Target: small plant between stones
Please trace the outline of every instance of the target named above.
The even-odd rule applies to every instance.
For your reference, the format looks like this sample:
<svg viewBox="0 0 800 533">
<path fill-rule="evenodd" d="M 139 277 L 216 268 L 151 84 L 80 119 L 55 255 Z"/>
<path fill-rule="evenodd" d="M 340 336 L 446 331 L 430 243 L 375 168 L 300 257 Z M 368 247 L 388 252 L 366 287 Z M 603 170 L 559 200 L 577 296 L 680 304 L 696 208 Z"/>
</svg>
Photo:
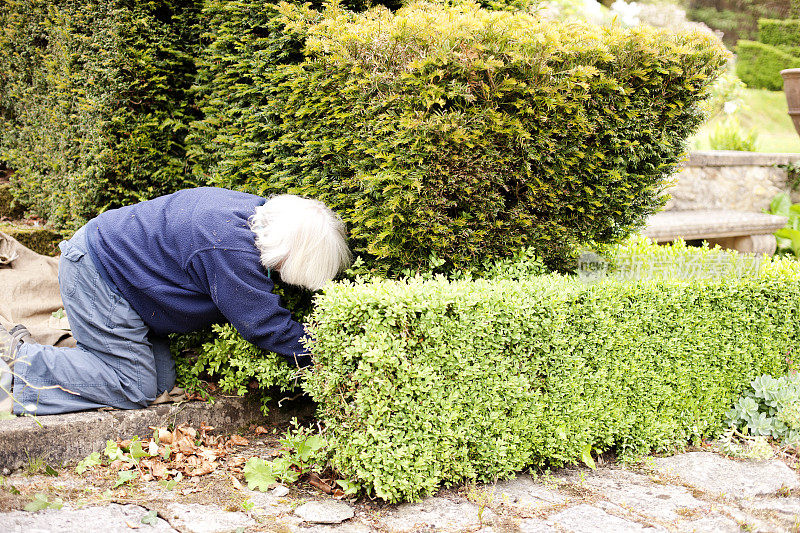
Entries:
<svg viewBox="0 0 800 533">
<path fill-rule="evenodd" d="M 280 482 L 290 484 L 303 480 L 324 492 L 340 498 L 354 496 L 361 490 L 360 485 L 344 479 L 335 479 L 335 476 L 325 475 L 326 468 L 321 465 L 328 465 L 329 443 L 322 435 L 309 428 L 299 426 L 297 420 L 293 418 L 292 425 L 280 440 L 281 445 L 280 456 L 270 460 L 266 460 L 260 457 L 253 457 L 246 462 L 244 468 L 244 477 L 250 489 L 264 492 L 275 486 Z"/>
<path fill-rule="evenodd" d="M 751 387 L 735 403 L 732 409 L 728 412 L 729 428 L 724 432 L 719 440 L 719 450 L 727 456 L 761 460 L 773 457 L 775 452 L 772 444 L 777 445 L 778 451 L 785 453 L 790 452 L 797 458 L 800 447 L 800 375 L 793 373 L 777 378 L 767 375 L 759 376 L 751 382 Z"/>
</svg>

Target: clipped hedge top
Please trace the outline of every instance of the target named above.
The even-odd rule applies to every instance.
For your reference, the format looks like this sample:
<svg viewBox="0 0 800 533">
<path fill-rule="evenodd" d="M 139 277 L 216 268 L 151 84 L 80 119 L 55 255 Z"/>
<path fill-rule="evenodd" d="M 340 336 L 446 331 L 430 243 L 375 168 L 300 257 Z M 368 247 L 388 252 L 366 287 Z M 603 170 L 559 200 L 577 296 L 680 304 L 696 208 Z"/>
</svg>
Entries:
<svg viewBox="0 0 800 533">
<path fill-rule="evenodd" d="M 772 19 L 759 19 L 758 23 L 759 29 L 759 41 L 765 44 L 776 46 L 783 46 L 796 47 L 800 46 L 800 19 L 790 19 L 786 20 Z"/>
<path fill-rule="evenodd" d="M 583 66 L 596 62 L 616 61 L 621 68 L 642 68 L 638 62 L 646 53 L 667 52 L 671 60 L 695 62 L 709 76 L 714 75 L 716 62 L 727 53 L 722 43 L 707 32 L 691 31 L 676 34 L 644 25 L 628 29 L 604 27 L 583 22 L 553 23 L 524 12 L 489 11 L 467 1 L 450 8 L 439 3 L 413 2 L 395 13 L 385 9 L 376 9 L 358 14 L 332 8 L 320 14 L 285 4 L 281 12 L 292 22 L 286 27 L 307 34 L 306 52 L 332 59 L 384 68 L 388 72 L 421 66 L 422 61 L 434 58 L 459 57 L 466 63 L 485 60 L 544 63 L 556 54 L 572 56 L 573 64 L 558 67 Z"/>
</svg>

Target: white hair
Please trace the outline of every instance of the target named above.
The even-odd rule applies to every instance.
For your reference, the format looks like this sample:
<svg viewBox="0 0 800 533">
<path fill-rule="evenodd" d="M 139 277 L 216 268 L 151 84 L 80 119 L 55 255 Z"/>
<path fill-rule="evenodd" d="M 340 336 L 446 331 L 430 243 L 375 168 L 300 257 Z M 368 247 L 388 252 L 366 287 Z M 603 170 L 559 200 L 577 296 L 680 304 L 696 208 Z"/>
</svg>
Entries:
<svg viewBox="0 0 800 533">
<path fill-rule="evenodd" d="M 280 195 L 269 198 L 264 205 L 258 207 L 249 220 L 250 226 L 256 237 L 255 242 L 261 254 L 261 262 L 265 268 L 279 271 L 283 282 L 316 290 L 332 279 L 342 270 L 350 265 L 351 255 L 345 240 L 345 227 L 340 217 L 320 201 L 293 195 Z"/>
</svg>

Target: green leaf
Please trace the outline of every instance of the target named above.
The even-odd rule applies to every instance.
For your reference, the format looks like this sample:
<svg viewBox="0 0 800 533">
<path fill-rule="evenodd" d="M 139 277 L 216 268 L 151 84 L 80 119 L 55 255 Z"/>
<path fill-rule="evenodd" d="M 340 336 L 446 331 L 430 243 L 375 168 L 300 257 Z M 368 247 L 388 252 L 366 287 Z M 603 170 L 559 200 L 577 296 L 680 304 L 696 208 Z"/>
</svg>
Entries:
<svg viewBox="0 0 800 533">
<path fill-rule="evenodd" d="M 141 441 L 135 440 L 131 443 L 129 454 L 138 465 L 139 460 L 144 457 L 149 457 L 150 453 L 144 450 L 142 446 Z"/>
<path fill-rule="evenodd" d="M 57 471 L 52 467 L 49 465 L 45 465 L 44 472 L 45 475 L 50 476 L 56 477 L 59 475 Z"/>
<path fill-rule="evenodd" d="M 295 464 L 290 457 L 280 457 L 272 461 L 271 466 L 274 476 L 286 483 L 295 483 L 299 478 L 300 473 L 292 468 Z"/>
<path fill-rule="evenodd" d="M 794 229 L 788 228 L 782 228 L 776 231 L 775 236 L 778 237 L 791 240 L 791 246 L 792 250 L 796 255 L 800 255 L 800 231 Z"/>
<path fill-rule="evenodd" d="M 24 508 L 25 511 L 34 512 L 48 508 L 55 509 L 61 509 L 63 505 L 63 501 L 61 498 L 57 498 L 52 501 L 50 501 L 48 496 L 43 493 L 37 493 L 34 497 L 32 501 L 27 504 Z"/>
<path fill-rule="evenodd" d="M 587 444 L 582 447 L 581 452 L 581 459 L 584 464 L 592 470 L 596 470 L 596 465 L 594 460 L 592 456 L 592 448 L 591 444 Z"/>
<path fill-rule="evenodd" d="M 111 461 L 124 459 L 124 453 L 115 442 L 111 440 L 107 440 L 106 449 L 105 447 L 104 453 Z"/>
<path fill-rule="evenodd" d="M 249 489 L 265 492 L 273 485 L 278 482 L 273 471 L 273 464 L 260 458 L 251 458 L 246 463 L 244 469 L 244 475 Z"/>
<path fill-rule="evenodd" d="M 344 492 L 344 494 L 349 496 L 357 494 L 360 489 L 360 484 L 349 481 L 350 480 L 340 479 L 335 481 L 341 488 Z"/>
<path fill-rule="evenodd" d="M 174 480 L 159 480 L 159 484 L 167 490 L 173 490 L 177 484 L 179 482 L 177 481 L 173 479 Z"/>
<path fill-rule="evenodd" d="M 134 470 L 127 470 L 118 472 L 118 477 L 115 483 L 111 488 L 116 488 L 122 485 L 131 481 L 137 477 L 137 472 Z"/>
<path fill-rule="evenodd" d="M 792 205 L 789 195 L 782 193 L 778 193 L 772 200 L 770 204 L 770 212 L 771 214 L 789 217 L 790 215 L 790 209 Z"/>
<path fill-rule="evenodd" d="M 141 518 L 141 522 L 148 525 L 156 525 L 158 521 L 157 511 L 151 510 Z"/>
<path fill-rule="evenodd" d="M 84 473 L 87 469 L 92 468 L 98 466 L 102 464 L 101 455 L 99 452 L 94 452 L 82 460 L 78 463 L 75 469 L 76 473 L 80 474 Z"/>
</svg>

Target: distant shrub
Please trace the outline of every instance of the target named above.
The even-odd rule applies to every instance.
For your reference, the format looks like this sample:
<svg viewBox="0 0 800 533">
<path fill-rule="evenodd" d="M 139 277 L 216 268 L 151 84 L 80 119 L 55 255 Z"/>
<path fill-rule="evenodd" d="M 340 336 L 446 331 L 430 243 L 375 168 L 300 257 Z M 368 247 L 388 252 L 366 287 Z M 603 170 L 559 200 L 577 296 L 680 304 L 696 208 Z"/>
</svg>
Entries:
<svg viewBox="0 0 800 533">
<path fill-rule="evenodd" d="M 229 26 L 214 25 L 206 64 L 215 65 L 203 85 L 207 119 L 198 125 L 214 184 L 265 194 L 287 191 L 321 198 L 341 214 L 350 228 L 352 246 L 376 271 L 393 274 L 426 269 L 434 261 L 442 271 L 474 268 L 485 259 L 497 260 L 529 245 L 552 267 L 565 265 L 577 244 L 587 240 L 610 241 L 623 237 L 663 203 L 658 194 L 684 150 L 684 142 L 701 119 L 697 104 L 725 61 L 724 49 L 707 37 L 694 34 L 671 35 L 644 28 L 621 30 L 570 24 L 545 24 L 524 13 L 489 12 L 470 5 L 413 4 L 393 14 L 380 8 L 358 15 L 333 9 L 323 13 L 284 5 L 280 18 L 268 5 L 252 13 L 243 13 Z"/>
<path fill-rule="evenodd" d="M 687 12 L 688 17 L 692 20 L 704 23 L 710 27 L 723 33 L 723 42 L 732 50 L 736 43 L 740 39 L 756 39 L 757 35 L 757 18 L 749 13 L 740 12 L 728 9 L 719 9 L 709 6 L 690 8 Z"/>
<path fill-rule="evenodd" d="M 772 90 L 783 90 L 783 81 L 779 71 L 790 68 L 800 68 L 800 57 L 792 55 L 774 46 L 754 41 L 740 40 L 737 45 L 737 55 L 736 72 L 740 79 L 751 88 L 760 88 Z"/>
<path fill-rule="evenodd" d="M 691 19 L 703 22 L 712 28 L 724 32 L 723 40 L 728 47 L 733 50 L 738 40 L 757 40 L 758 28 L 758 20 L 762 18 L 779 19 L 788 18 L 790 11 L 790 0 L 727 0 L 723 2 L 716 0 L 689 0 L 689 6 L 688 13 Z"/>
<path fill-rule="evenodd" d="M 4 1 L 0 14 L 0 62 L 0 159 L 16 170 L 11 179 L 14 195 L 28 206 L 32 212 L 49 220 L 55 227 L 75 229 L 102 210 L 165 194 L 195 184 L 188 174 L 185 138 L 189 123 L 198 117 L 189 92 L 195 76 L 194 56 L 199 39 L 198 18 L 201 0 L 71 1 L 41 0 Z"/>
<path fill-rule="evenodd" d="M 768 45 L 781 46 L 800 47 L 800 19 L 777 20 L 775 19 L 760 19 L 758 23 L 759 25 L 759 36 L 758 41 Z"/>
<path fill-rule="evenodd" d="M 757 151 L 757 142 L 758 134 L 756 130 L 752 129 L 745 131 L 740 122 L 734 116 L 730 116 L 716 125 L 709 135 L 710 149 L 715 150 L 749 151 L 753 152 Z"/>
</svg>

